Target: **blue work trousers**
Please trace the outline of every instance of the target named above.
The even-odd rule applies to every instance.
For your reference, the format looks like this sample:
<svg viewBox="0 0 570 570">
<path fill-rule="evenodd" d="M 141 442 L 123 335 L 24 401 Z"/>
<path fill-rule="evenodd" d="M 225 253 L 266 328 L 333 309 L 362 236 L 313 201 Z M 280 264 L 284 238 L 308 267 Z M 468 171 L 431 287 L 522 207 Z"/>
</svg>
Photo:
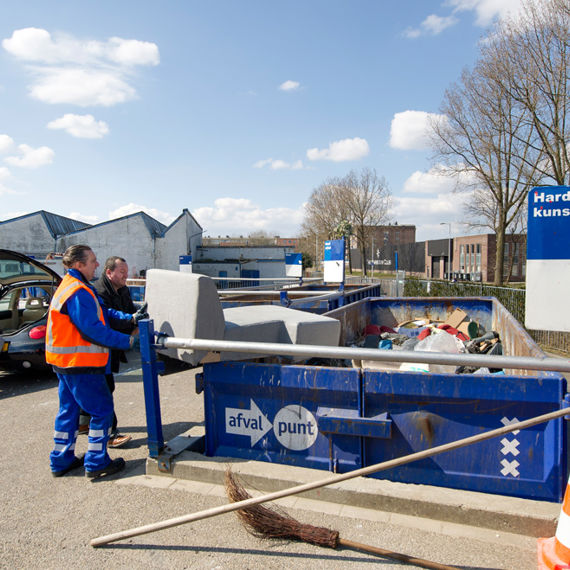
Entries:
<svg viewBox="0 0 570 570">
<path fill-rule="evenodd" d="M 80 410 L 84 410 L 91 416 L 88 437 L 88 448 L 84 460 L 85 471 L 93 471 L 105 468 L 111 461 L 107 451 L 107 446 L 113 419 L 113 399 L 105 378 L 104 374 L 58 374 L 59 384 L 59 411 L 55 419 L 54 448 L 50 455 L 50 466 L 52 471 L 62 471 L 71 465 L 75 458 L 75 444 L 78 432 L 78 426 Z"/>
</svg>

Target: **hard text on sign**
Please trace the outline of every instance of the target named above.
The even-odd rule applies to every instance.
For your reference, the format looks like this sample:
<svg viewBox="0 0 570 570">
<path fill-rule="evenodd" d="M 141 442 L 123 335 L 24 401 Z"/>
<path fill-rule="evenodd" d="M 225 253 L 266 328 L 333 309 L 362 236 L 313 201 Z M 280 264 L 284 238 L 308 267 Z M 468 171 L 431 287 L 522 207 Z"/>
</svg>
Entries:
<svg viewBox="0 0 570 570">
<path fill-rule="evenodd" d="M 570 280 L 570 194 L 570 188 L 566 186 L 532 188 L 528 195 L 527 261 L 526 276 L 526 299 L 525 324 L 528 329 L 559 331 L 570 331 L 570 306 L 567 302 L 567 293 Z"/>
</svg>

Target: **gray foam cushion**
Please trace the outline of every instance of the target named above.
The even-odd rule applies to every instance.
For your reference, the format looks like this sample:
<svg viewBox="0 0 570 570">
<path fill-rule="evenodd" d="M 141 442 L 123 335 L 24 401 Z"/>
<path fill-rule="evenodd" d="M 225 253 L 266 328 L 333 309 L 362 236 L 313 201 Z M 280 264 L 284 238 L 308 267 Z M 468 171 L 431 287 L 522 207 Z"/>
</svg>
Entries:
<svg viewBox="0 0 570 570">
<path fill-rule="evenodd" d="M 147 270 L 145 299 L 148 303 L 148 311 L 154 322 L 155 330 L 177 338 L 192 338 L 239 341 L 287 343 L 338 346 L 340 335 L 340 322 L 332 318 L 274 305 L 256 305 L 222 309 L 214 281 L 209 277 L 198 274 L 155 269 Z M 170 357 L 197 365 L 208 352 L 185 349 L 167 349 L 160 352 Z M 241 360 L 254 358 L 263 355 L 229 352 L 221 352 L 221 360 Z"/>
<path fill-rule="evenodd" d="M 225 325 L 224 318 L 214 281 L 205 275 L 156 269 L 149 269 L 146 276 L 145 299 L 148 303 L 148 312 L 154 323 L 155 330 L 179 338 L 223 339 Z M 168 349 L 161 352 L 170 357 L 197 365 L 206 352 L 197 352 L 186 349 Z"/>
</svg>

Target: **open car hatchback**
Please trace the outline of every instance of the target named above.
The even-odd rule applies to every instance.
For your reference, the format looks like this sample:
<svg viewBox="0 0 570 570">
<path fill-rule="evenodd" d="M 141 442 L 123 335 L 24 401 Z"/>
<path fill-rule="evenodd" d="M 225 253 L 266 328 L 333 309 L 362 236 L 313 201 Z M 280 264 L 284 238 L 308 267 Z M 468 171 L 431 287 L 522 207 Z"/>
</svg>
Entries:
<svg viewBox="0 0 570 570">
<path fill-rule="evenodd" d="M 46 368 L 45 355 L 45 339 L 48 308 L 54 293 L 62 278 L 54 271 L 45 265 L 25 255 L 12 251 L 0 249 L 0 368 L 24 370 L 34 368 Z"/>
</svg>

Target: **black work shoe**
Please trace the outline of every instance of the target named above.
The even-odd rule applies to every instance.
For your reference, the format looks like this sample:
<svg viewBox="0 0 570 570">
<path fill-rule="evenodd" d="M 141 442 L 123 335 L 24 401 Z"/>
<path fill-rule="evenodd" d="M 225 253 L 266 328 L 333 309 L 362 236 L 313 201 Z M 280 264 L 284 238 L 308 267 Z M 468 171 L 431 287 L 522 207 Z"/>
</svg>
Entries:
<svg viewBox="0 0 570 570">
<path fill-rule="evenodd" d="M 106 467 L 98 470 L 90 471 L 86 470 L 85 474 L 89 478 L 93 479 L 102 477 L 114 474 L 122 470 L 125 466 L 125 462 L 123 458 L 116 458 L 109 463 Z"/>
<path fill-rule="evenodd" d="M 84 465 L 84 457 L 83 455 L 79 457 L 76 457 L 70 465 L 66 468 L 62 470 L 56 471 L 51 472 L 53 477 L 60 477 L 73 470 Z"/>
</svg>

